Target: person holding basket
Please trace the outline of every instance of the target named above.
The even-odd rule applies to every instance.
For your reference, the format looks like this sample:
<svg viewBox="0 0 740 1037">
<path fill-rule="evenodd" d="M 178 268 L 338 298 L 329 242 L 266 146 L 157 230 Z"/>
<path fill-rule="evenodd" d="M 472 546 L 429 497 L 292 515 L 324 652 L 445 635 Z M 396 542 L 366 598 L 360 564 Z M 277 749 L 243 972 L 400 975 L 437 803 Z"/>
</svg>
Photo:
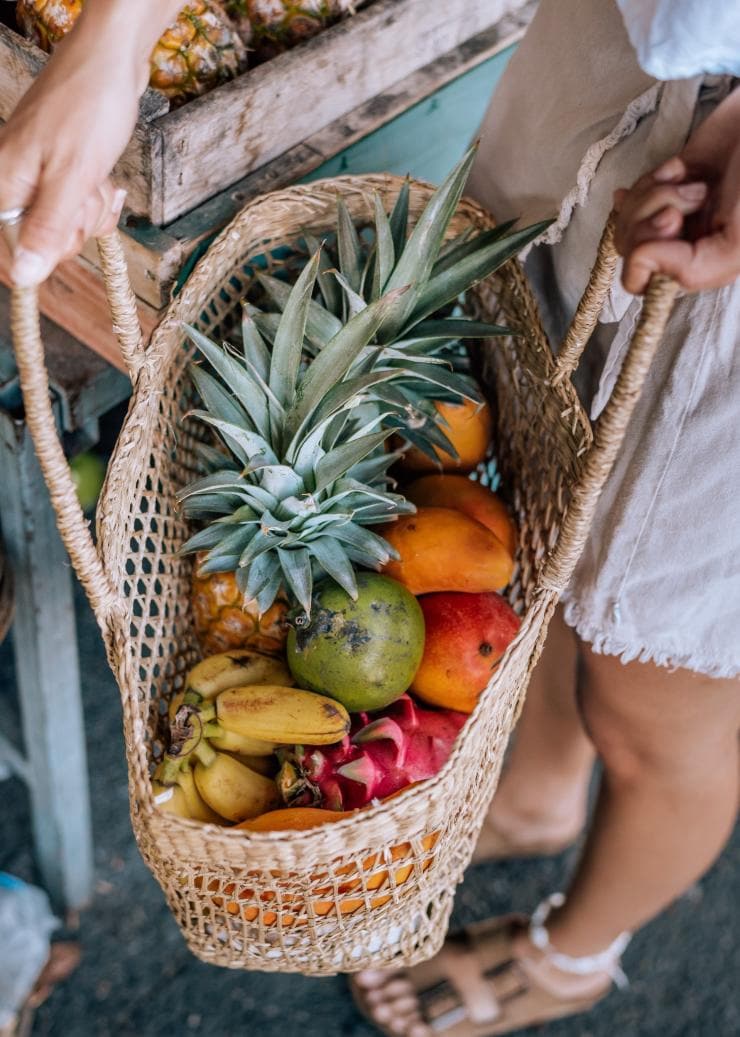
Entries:
<svg viewBox="0 0 740 1037">
<path fill-rule="evenodd" d="M 362 1009 L 385 1033 L 407 1037 L 484 1037 L 583 1011 L 625 980 L 619 963 L 632 932 L 655 916 L 712 865 L 732 828 L 737 810 L 740 648 L 740 527 L 736 504 L 740 474 L 738 321 L 740 312 L 740 92 L 740 12 L 716 0 L 542 0 L 533 24 L 504 75 L 485 122 L 470 192 L 500 219 L 558 217 L 526 262 L 554 343 L 561 340 L 588 279 L 590 264 L 613 203 L 616 213 L 616 245 L 623 258 L 621 285 L 612 286 L 579 388 L 594 417 L 609 396 L 651 275 L 667 274 L 689 293 L 679 300 L 599 506 L 594 527 L 536 670 L 511 757 L 482 835 L 477 858 L 557 852 L 578 838 L 586 823 L 587 787 L 597 755 L 605 772 L 582 860 L 566 895 L 554 892 L 528 918 L 497 919 L 450 938 L 437 958 L 410 971 L 361 972 L 353 986 Z M 182 5 L 179 1 L 115 0 L 88 0 L 74 30 L 61 44 L 0 134 L 0 223 L 18 230 L 11 275 L 21 288 L 41 283 L 60 260 L 116 226 L 124 200 L 107 179 L 133 128 L 152 46 Z"/>
</svg>

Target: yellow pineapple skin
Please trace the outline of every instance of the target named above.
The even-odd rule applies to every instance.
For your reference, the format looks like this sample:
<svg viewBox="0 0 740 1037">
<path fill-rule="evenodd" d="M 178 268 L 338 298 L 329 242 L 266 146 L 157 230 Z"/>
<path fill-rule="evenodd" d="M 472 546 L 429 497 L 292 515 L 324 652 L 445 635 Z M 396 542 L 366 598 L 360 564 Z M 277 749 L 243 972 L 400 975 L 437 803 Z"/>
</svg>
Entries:
<svg viewBox="0 0 740 1037">
<path fill-rule="evenodd" d="M 329 25 L 346 15 L 353 12 L 367 0 L 225 0 L 225 8 L 247 46 L 255 51 L 258 60 L 265 60 L 295 46 L 320 32 Z"/>
<path fill-rule="evenodd" d="M 165 31 L 152 52 L 150 85 L 165 94 L 175 106 L 183 101 L 202 94 L 238 74 L 246 67 L 246 48 L 221 5 L 213 0 L 194 0 L 184 6 L 176 21 Z M 21 31 L 48 52 L 70 31 L 82 9 L 84 0 L 17 0 L 16 19 Z"/>
<path fill-rule="evenodd" d="M 250 648 L 266 654 L 283 655 L 288 631 L 287 615 L 288 603 L 281 596 L 261 618 L 258 613 L 256 603 L 244 600 L 239 590 L 233 573 L 219 573 L 203 576 L 197 573 L 197 560 L 193 575 L 191 599 L 196 632 L 203 652 L 206 656 L 239 648 Z"/>
</svg>

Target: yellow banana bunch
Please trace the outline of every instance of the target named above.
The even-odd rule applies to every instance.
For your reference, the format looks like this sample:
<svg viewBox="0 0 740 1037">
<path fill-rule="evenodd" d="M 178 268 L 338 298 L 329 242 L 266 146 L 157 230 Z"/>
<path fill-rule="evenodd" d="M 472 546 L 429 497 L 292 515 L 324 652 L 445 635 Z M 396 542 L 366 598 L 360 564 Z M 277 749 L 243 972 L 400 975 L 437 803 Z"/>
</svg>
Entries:
<svg viewBox="0 0 740 1037">
<path fill-rule="evenodd" d="M 276 808 L 280 801 L 276 784 L 273 780 L 254 771 L 230 755 L 212 751 L 202 754 L 199 747 L 198 753 L 199 757 L 194 768 L 195 785 L 200 796 L 217 813 L 231 821 L 238 822 L 249 819 Z"/>
<path fill-rule="evenodd" d="M 224 818 L 213 811 L 201 797 L 196 786 L 192 769 L 187 763 L 176 768 L 166 762 L 155 771 L 153 782 L 153 790 L 156 804 L 160 809 L 178 816 L 213 823 L 224 824 Z"/>
<path fill-rule="evenodd" d="M 224 691 L 234 687 L 248 685 L 277 684 L 290 687 L 294 682 L 286 663 L 279 659 L 264 655 L 250 649 L 241 649 L 209 656 L 189 671 L 186 690 L 197 694 L 206 700 L 211 700 Z"/>
<path fill-rule="evenodd" d="M 321 745 L 339 742 L 349 732 L 350 718 L 345 708 L 336 701 L 315 693 L 278 685 L 234 687 L 221 693 L 215 701 L 218 726 L 228 732 L 247 738 L 288 745 L 293 744 Z"/>
</svg>

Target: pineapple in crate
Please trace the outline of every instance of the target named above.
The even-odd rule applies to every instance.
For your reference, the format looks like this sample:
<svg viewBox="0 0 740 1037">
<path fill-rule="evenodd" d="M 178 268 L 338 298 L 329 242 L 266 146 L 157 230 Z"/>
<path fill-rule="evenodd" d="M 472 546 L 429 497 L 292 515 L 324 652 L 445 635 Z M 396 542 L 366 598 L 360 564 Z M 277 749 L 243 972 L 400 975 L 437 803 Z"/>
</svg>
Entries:
<svg viewBox="0 0 740 1037">
<path fill-rule="evenodd" d="M 176 20 L 161 37 L 151 55 L 150 85 L 163 93 L 176 105 L 201 94 L 238 74 L 246 65 L 246 49 L 233 25 L 220 4 L 210 0 L 194 0 L 183 8 Z M 17 0 L 16 19 L 20 30 L 48 53 L 71 30 L 82 10 L 84 0 Z"/>
<path fill-rule="evenodd" d="M 329 25 L 352 13 L 368 0 L 225 0 L 225 6 L 246 45 L 255 51 L 258 60 L 265 60 L 294 46 L 306 39 L 313 37 Z"/>
</svg>

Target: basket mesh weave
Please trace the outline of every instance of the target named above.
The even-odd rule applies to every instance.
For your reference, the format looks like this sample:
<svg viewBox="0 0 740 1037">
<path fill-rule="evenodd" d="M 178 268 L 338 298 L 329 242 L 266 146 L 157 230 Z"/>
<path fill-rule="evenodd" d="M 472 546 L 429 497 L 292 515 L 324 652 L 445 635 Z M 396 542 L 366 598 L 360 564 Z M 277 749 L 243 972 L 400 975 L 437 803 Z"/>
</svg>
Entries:
<svg viewBox="0 0 740 1037">
<path fill-rule="evenodd" d="M 552 357 L 529 287 L 516 261 L 474 289 L 468 302 L 477 315 L 522 330 L 516 336 L 481 346 L 485 387 L 498 418 L 497 459 L 520 527 L 518 565 L 509 600 L 522 616 L 522 626 L 439 775 L 358 816 L 303 832 L 249 833 L 188 821 L 159 811 L 152 799 L 150 773 L 163 748 L 157 736 L 168 699 L 182 686 L 185 672 L 198 656 L 189 607 L 191 560 L 178 557 L 178 549 L 191 531 L 176 508 L 175 493 L 198 473 L 193 423 L 183 420 L 191 402 L 186 366 L 191 356 L 180 323 L 187 320 L 218 340 L 232 329 L 250 281 L 250 260 L 262 255 L 277 270 L 306 229 L 319 237 L 333 229 L 340 194 L 358 224 L 371 223 L 376 190 L 390 208 L 403 181 L 391 176 L 344 177 L 266 196 L 249 205 L 214 243 L 166 314 L 145 353 L 137 348 L 122 263 L 109 242 L 101 247 L 114 317 L 134 376 L 134 394 L 110 467 L 98 510 L 98 555 L 94 552 L 69 494 L 50 419 L 33 420 L 46 406 L 43 384 L 36 384 L 39 353 L 19 344 L 38 336 L 31 298 L 15 292 L 14 328 L 30 423 L 66 541 L 95 609 L 122 695 L 133 829 L 142 854 L 157 879 L 192 951 L 203 960 L 228 967 L 319 974 L 425 960 L 438 950 L 444 938 L 456 888 L 469 861 L 488 804 L 496 786 L 504 753 L 567 570 L 546 571 L 592 442 L 591 429 L 570 382 Z M 489 227 L 493 221 L 467 200 L 460 205 L 449 234 Z M 587 529 L 588 510 L 574 510 L 577 532 L 567 536 L 576 555 Z M 428 185 L 413 184 L 411 214 L 417 218 L 433 191 Z M 569 343 L 574 363 L 581 346 Z"/>
</svg>

